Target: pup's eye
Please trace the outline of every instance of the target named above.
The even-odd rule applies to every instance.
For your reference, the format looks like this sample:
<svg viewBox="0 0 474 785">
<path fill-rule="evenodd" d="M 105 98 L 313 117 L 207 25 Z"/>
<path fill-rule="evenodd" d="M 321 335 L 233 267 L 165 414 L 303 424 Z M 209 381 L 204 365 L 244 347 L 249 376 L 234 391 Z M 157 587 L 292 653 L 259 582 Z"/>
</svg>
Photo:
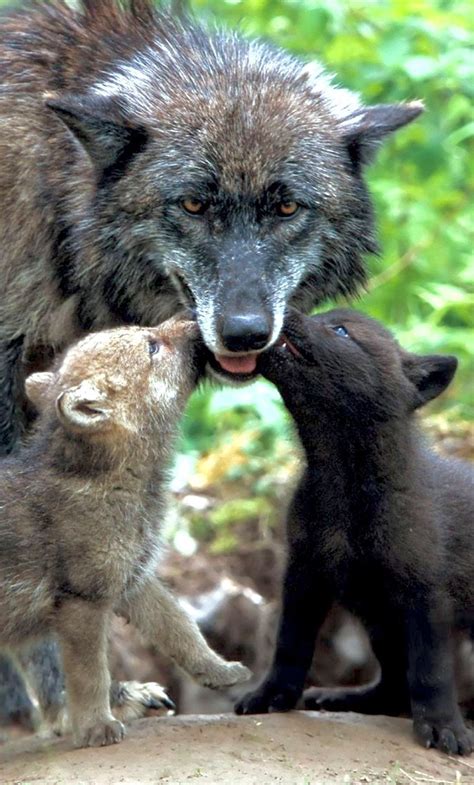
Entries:
<svg viewBox="0 0 474 785">
<path fill-rule="evenodd" d="M 300 206 L 297 202 L 293 201 L 282 201 L 276 205 L 276 211 L 279 217 L 284 218 L 290 218 L 294 216 L 300 210 Z"/>
<path fill-rule="evenodd" d="M 347 330 L 343 325 L 335 325 L 337 326 L 332 326 L 333 331 L 338 335 L 345 338 L 350 338 L 349 332 Z"/>
<path fill-rule="evenodd" d="M 149 340 L 148 343 L 148 349 L 150 356 L 157 354 L 160 351 L 161 345 L 160 343 L 154 340 Z"/>
<path fill-rule="evenodd" d="M 206 210 L 208 206 L 207 203 L 197 199 L 190 198 L 182 199 L 181 205 L 185 212 L 191 215 L 195 216 L 199 216 L 203 214 Z"/>
</svg>

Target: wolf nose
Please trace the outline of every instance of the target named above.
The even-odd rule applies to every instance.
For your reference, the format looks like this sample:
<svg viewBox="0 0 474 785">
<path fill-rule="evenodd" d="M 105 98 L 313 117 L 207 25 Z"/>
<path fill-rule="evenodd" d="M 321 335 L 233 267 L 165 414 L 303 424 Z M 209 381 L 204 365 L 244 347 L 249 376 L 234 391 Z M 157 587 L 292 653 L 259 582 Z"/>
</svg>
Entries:
<svg viewBox="0 0 474 785">
<path fill-rule="evenodd" d="M 266 346 L 270 338 L 271 333 L 271 329 L 265 317 L 259 314 L 245 314 L 226 317 L 222 325 L 221 336 L 226 349 L 236 352 L 255 351 L 261 349 Z"/>
</svg>

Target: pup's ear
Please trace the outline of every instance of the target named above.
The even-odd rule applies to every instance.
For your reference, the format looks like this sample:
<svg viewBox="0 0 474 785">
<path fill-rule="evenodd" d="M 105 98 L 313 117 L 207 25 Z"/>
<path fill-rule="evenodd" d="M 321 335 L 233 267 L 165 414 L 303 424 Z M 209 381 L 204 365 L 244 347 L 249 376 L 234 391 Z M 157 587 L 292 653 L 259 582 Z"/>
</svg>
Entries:
<svg viewBox="0 0 474 785">
<path fill-rule="evenodd" d="M 385 137 L 411 122 L 425 110 L 421 101 L 415 101 L 410 103 L 400 104 L 384 104 L 362 107 L 340 121 L 343 135 L 351 161 L 356 166 L 365 164 L 371 161 Z"/>
<path fill-rule="evenodd" d="M 67 95 L 58 97 L 51 95 L 45 95 L 45 105 L 57 114 L 82 145 L 100 172 L 122 166 L 144 148 L 147 140 L 145 128 L 131 126 L 122 115 L 116 101 L 113 97 Z"/>
<path fill-rule="evenodd" d="M 291 328 L 302 328 L 306 324 L 310 325 L 312 323 L 310 321 L 311 317 L 304 314 L 296 308 L 292 307 L 288 307 L 285 312 L 284 329 L 288 327 Z"/>
<path fill-rule="evenodd" d="M 448 386 L 452 380 L 456 371 L 458 363 L 457 358 L 453 356 L 433 355 L 420 356 L 412 354 L 406 354 L 402 361 L 403 369 L 408 379 L 415 385 L 417 393 L 414 403 L 415 409 L 438 397 Z"/>
<path fill-rule="evenodd" d="M 38 372 L 30 375 L 25 382 L 25 389 L 27 397 L 34 405 L 38 411 L 41 411 L 51 396 L 52 388 L 55 376 L 50 372 Z"/>
<path fill-rule="evenodd" d="M 77 386 L 64 391 L 56 398 L 56 408 L 59 419 L 65 427 L 86 432 L 92 432 L 99 431 L 111 421 L 112 417 L 111 408 L 106 394 L 91 382 L 86 380 Z"/>
</svg>

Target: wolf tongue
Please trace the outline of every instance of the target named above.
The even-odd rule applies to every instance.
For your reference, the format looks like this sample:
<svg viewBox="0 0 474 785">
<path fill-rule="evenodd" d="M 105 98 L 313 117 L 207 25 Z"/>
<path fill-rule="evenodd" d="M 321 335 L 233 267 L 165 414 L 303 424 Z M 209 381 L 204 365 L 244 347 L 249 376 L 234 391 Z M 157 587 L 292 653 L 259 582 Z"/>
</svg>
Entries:
<svg viewBox="0 0 474 785">
<path fill-rule="evenodd" d="M 256 354 L 250 354 L 248 355 L 234 357 L 227 355 L 215 355 L 218 362 L 223 369 L 229 373 L 236 374 L 250 374 L 254 372 L 256 368 Z"/>
</svg>

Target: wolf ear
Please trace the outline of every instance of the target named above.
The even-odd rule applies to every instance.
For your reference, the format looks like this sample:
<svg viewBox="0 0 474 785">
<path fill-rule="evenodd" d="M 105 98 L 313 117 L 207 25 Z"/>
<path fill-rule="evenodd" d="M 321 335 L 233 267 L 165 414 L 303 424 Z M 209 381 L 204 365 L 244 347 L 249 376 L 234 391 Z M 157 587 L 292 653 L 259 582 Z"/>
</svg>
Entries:
<svg viewBox="0 0 474 785">
<path fill-rule="evenodd" d="M 139 126 L 133 127 L 122 117 L 115 99 L 96 96 L 79 96 L 69 95 L 60 97 L 46 96 L 46 106 L 56 113 L 84 148 L 99 171 L 121 167 L 145 147 L 147 137 L 145 129 Z"/>
<path fill-rule="evenodd" d="M 50 397 L 53 383 L 55 378 L 54 374 L 50 372 L 38 372 L 30 375 L 25 382 L 25 389 L 27 397 L 34 405 L 38 411 L 42 410 Z"/>
<path fill-rule="evenodd" d="M 458 363 L 457 358 L 453 356 L 433 355 L 420 356 L 412 354 L 406 354 L 402 361 L 404 373 L 416 388 L 416 395 L 414 403 L 415 409 L 420 407 L 439 396 L 448 386 L 452 380 L 456 371 Z"/>
<path fill-rule="evenodd" d="M 89 381 L 83 381 L 77 386 L 64 391 L 56 398 L 56 408 L 59 420 L 66 427 L 77 431 L 90 432 L 97 432 L 110 422 L 112 418 L 109 404 L 105 393 Z"/>
<path fill-rule="evenodd" d="M 373 159 L 378 148 L 386 136 L 411 122 L 425 110 L 421 101 L 415 101 L 410 103 L 400 104 L 382 104 L 365 107 L 361 107 L 341 121 L 342 134 L 347 146 L 348 152 L 352 162 L 355 166 L 367 164 Z"/>
</svg>

